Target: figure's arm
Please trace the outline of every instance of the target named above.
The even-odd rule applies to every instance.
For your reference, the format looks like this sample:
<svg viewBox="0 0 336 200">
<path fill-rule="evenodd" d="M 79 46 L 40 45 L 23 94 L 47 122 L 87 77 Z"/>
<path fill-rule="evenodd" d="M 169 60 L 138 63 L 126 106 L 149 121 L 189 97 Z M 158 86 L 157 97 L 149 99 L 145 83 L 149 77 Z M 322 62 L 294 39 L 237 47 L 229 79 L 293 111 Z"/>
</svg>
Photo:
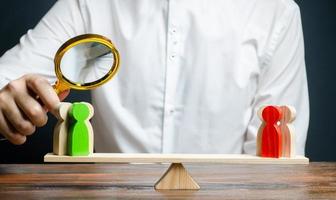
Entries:
<svg viewBox="0 0 336 200">
<path fill-rule="evenodd" d="M 256 136 L 261 122 L 257 115 L 257 112 L 260 107 L 264 105 L 291 105 L 295 107 L 297 111 L 297 117 L 294 122 L 296 141 L 296 152 L 300 155 L 304 155 L 309 119 L 309 102 L 304 52 L 304 44 L 300 11 L 297 6 L 293 6 L 289 11 L 285 13 L 281 20 L 282 25 L 278 26 L 270 43 L 259 80 L 259 86 L 252 107 L 252 117 L 248 126 L 246 136 L 246 140 L 244 144 L 244 153 L 255 154 L 256 148 Z"/>
</svg>

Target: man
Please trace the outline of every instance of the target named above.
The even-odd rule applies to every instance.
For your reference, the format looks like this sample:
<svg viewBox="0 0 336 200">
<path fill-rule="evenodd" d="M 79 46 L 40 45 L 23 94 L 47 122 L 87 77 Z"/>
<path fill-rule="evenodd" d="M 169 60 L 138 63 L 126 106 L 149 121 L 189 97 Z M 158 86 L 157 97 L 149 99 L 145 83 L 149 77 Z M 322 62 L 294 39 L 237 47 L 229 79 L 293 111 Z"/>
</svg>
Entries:
<svg viewBox="0 0 336 200">
<path fill-rule="evenodd" d="M 308 92 L 305 67 L 303 38 L 299 8 L 292 0 L 144 0 L 138 1 L 116 0 L 59 0 L 56 4 L 34 29 L 29 31 L 21 40 L 19 45 L 7 52 L 0 60 L 0 132 L 13 143 L 20 144 L 26 140 L 26 136 L 32 134 L 37 126 L 42 126 L 47 122 L 46 112 L 34 97 L 38 94 L 48 110 L 53 111 L 60 101 L 50 84 L 54 82 L 53 57 L 58 48 L 68 39 L 84 33 L 94 33 L 103 35 L 111 39 L 120 51 L 122 61 L 119 73 L 113 80 L 91 93 L 96 113 L 92 123 L 95 133 L 95 148 L 97 152 L 139 152 L 162 153 L 244 153 L 255 154 L 256 136 L 260 121 L 256 113 L 259 108 L 265 104 L 292 105 L 297 109 L 296 134 L 297 154 L 304 154 L 309 114 Z M 62 94 L 61 100 L 67 94 Z"/>
</svg>

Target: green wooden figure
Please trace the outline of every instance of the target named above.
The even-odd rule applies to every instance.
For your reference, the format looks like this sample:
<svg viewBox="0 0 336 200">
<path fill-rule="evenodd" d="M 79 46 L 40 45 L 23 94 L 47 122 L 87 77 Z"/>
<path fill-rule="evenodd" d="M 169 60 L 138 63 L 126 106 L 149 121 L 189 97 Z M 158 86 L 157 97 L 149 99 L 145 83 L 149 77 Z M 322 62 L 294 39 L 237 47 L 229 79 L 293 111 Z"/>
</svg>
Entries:
<svg viewBox="0 0 336 200">
<path fill-rule="evenodd" d="M 70 123 L 68 134 L 68 155 L 73 156 L 87 156 L 93 153 L 93 130 L 91 125 L 89 121 L 93 115 L 93 108 L 91 104 L 83 102 L 78 103 L 74 103 L 69 111 Z"/>
</svg>

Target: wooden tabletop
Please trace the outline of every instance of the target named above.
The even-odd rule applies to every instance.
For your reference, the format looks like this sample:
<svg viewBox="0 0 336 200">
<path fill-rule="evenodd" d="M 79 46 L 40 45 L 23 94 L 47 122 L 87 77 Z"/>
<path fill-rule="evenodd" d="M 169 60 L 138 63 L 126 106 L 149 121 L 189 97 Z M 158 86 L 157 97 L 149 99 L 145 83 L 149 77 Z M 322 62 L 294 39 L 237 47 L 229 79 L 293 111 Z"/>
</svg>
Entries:
<svg viewBox="0 0 336 200">
<path fill-rule="evenodd" d="M 336 163 L 311 163 L 307 165 L 253 165 L 209 164 L 185 164 L 188 171 L 201 186 L 201 190 L 192 192 L 188 191 L 154 191 L 153 185 L 167 169 L 169 165 L 157 164 L 55 164 L 33 165 L 0 165 L 0 199 L 78 199 L 109 199 L 113 198 L 138 199 L 148 199 L 167 198 L 184 199 L 188 198 L 199 199 L 308 199 L 316 198 L 323 199 L 336 199 Z"/>
</svg>

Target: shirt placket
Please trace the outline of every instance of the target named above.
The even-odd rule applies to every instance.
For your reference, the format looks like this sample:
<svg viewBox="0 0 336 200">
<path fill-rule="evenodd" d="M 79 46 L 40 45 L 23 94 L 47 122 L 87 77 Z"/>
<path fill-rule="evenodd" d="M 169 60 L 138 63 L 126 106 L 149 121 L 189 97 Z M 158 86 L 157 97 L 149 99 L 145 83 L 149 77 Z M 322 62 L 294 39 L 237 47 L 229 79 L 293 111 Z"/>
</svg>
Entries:
<svg viewBox="0 0 336 200">
<path fill-rule="evenodd" d="M 174 127 L 175 101 L 176 89 L 179 71 L 179 60 L 180 56 L 178 51 L 179 43 L 180 26 L 178 24 L 178 8 L 176 0 L 169 0 L 168 3 L 169 9 L 168 9 L 167 46 L 166 67 L 165 94 L 163 126 L 162 149 L 162 153 L 168 153 L 173 151 L 174 147 L 174 140 L 175 136 Z"/>
</svg>

